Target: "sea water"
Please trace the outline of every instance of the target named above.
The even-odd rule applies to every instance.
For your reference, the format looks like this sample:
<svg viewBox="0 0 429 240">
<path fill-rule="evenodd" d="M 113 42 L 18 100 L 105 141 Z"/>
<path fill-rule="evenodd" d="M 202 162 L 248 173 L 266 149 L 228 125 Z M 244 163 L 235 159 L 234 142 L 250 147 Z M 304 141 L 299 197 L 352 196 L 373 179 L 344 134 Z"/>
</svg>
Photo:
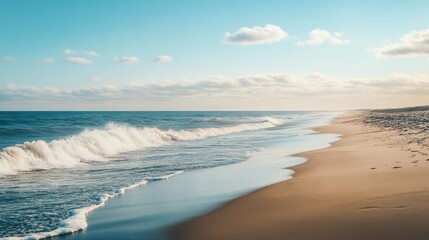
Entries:
<svg viewBox="0 0 429 240">
<path fill-rule="evenodd" d="M 326 123 L 337 114 L 330 112 L 0 112 L 0 202 L 0 238 L 44 238 L 78 231 L 87 228 L 87 214 L 101 206 L 109 199 L 125 193 L 129 189 L 167 178 L 185 172 L 242 162 L 267 147 L 279 144 L 300 135 L 308 133 L 309 127 Z"/>
</svg>

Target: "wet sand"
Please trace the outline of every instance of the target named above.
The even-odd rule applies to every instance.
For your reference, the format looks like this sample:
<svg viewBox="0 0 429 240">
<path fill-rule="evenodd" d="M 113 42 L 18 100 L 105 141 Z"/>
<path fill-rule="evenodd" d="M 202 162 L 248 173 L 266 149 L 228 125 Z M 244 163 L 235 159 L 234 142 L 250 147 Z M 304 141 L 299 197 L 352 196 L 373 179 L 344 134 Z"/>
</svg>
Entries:
<svg viewBox="0 0 429 240">
<path fill-rule="evenodd" d="M 429 180 L 428 121 L 424 118 L 429 116 L 428 111 L 407 113 L 373 113 L 364 112 L 356 113 L 348 113 L 338 118 L 331 124 L 316 130 L 325 133 L 338 133 L 343 135 L 341 140 L 336 142 L 329 148 L 299 154 L 310 160 L 306 163 L 292 168 L 295 172 L 294 179 L 269 186 L 232 201 L 210 213 L 181 224 L 174 231 L 174 238 L 191 240 L 196 239 L 315 239 L 319 240 L 348 239 L 429 239 Z M 411 116 L 417 117 L 417 121 L 408 121 Z M 403 124 L 406 119 L 409 123 Z"/>
</svg>

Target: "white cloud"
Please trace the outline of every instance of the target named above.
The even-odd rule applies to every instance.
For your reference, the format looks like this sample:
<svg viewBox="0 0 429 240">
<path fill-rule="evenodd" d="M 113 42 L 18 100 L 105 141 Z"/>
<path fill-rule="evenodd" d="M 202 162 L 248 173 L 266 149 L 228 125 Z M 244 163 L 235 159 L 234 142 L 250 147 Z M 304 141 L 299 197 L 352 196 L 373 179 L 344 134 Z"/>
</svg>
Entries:
<svg viewBox="0 0 429 240">
<path fill-rule="evenodd" d="M 288 33 L 283 30 L 279 27 L 268 23 L 265 27 L 256 26 L 252 28 L 244 27 L 241 28 L 237 31 L 232 33 L 226 32 L 224 36 L 224 42 L 226 43 L 244 45 L 249 45 L 264 44 L 278 42 L 288 37 Z"/>
<path fill-rule="evenodd" d="M 389 43 L 382 47 L 373 50 L 375 54 L 375 56 L 380 58 L 383 57 L 408 57 L 429 56 L 429 29 L 418 31 L 413 31 L 404 35 L 400 39 L 399 43 L 395 43 L 393 44 Z"/>
<path fill-rule="evenodd" d="M 70 49 L 65 49 L 64 52 L 64 54 L 69 55 L 76 55 L 76 54 L 80 55 L 84 55 L 88 56 L 93 57 L 99 56 L 99 53 L 95 52 L 97 51 L 91 50 L 82 50 L 78 51 Z"/>
<path fill-rule="evenodd" d="M 92 50 L 87 50 L 87 51 L 85 50 L 81 52 L 84 54 L 92 57 L 100 56 L 99 55 L 96 51 Z"/>
<path fill-rule="evenodd" d="M 16 60 L 14 57 L 9 56 L 5 56 L 5 57 L 0 58 L 0 62 L 12 62 Z"/>
<path fill-rule="evenodd" d="M 40 60 L 35 62 L 37 64 L 43 64 L 47 65 L 52 64 L 55 62 L 52 58 L 45 58 Z"/>
<path fill-rule="evenodd" d="M 88 64 L 92 64 L 92 61 L 88 59 L 80 57 L 67 57 L 66 60 L 67 61 L 71 63 L 86 65 Z"/>
<path fill-rule="evenodd" d="M 103 78 L 99 76 L 95 75 L 91 77 L 91 80 L 94 81 L 101 81 Z"/>
<path fill-rule="evenodd" d="M 155 62 L 166 63 L 173 61 L 172 57 L 171 57 L 167 55 L 161 55 L 157 56 L 154 60 Z"/>
<path fill-rule="evenodd" d="M 73 50 L 69 49 L 65 49 L 64 52 L 64 54 L 71 55 L 78 53 L 77 52 Z"/>
<path fill-rule="evenodd" d="M 320 29 L 313 29 L 309 34 L 309 39 L 305 41 L 301 41 L 297 43 L 300 45 L 318 45 L 326 43 L 332 44 L 333 45 L 346 44 L 350 43 L 350 41 L 346 39 L 342 39 L 342 33 L 334 32 L 332 33 L 326 30 Z"/>
<path fill-rule="evenodd" d="M 140 61 L 141 60 L 137 57 L 133 56 L 125 56 L 121 57 L 114 57 L 113 61 L 117 63 L 127 63 L 125 64 L 131 63 L 135 63 Z"/>
<path fill-rule="evenodd" d="M 17 89 L 17 88 L 16 84 L 11 83 L 7 83 L 6 85 L 5 83 L 4 89 L 9 90 L 13 90 Z"/>
</svg>

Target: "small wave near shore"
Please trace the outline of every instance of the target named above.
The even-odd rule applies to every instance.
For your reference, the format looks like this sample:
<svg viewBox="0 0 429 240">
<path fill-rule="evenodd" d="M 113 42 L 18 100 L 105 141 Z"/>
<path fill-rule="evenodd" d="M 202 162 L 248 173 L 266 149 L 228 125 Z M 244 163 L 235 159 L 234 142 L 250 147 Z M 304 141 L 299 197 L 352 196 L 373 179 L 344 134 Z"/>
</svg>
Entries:
<svg viewBox="0 0 429 240">
<path fill-rule="evenodd" d="M 46 232 L 33 233 L 25 236 L 19 237 L 12 237 L 0 238 L 6 240 L 34 240 L 45 239 L 68 234 L 81 231 L 88 227 L 87 219 L 87 215 L 97 209 L 104 206 L 108 200 L 117 196 L 125 194 L 129 190 L 145 185 L 149 182 L 153 181 L 166 180 L 176 175 L 183 173 L 185 171 L 177 171 L 173 173 L 168 175 L 157 177 L 149 178 L 126 187 L 119 188 L 115 193 L 107 193 L 102 195 L 98 197 L 98 203 L 93 205 L 73 210 L 70 217 L 62 221 L 59 228 Z"/>
</svg>

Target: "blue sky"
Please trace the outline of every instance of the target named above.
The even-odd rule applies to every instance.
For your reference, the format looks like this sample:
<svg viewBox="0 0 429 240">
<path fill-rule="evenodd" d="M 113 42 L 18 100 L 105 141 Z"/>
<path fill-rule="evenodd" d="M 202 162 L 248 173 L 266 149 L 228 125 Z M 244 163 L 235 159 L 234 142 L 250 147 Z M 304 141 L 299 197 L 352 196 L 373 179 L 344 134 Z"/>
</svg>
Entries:
<svg viewBox="0 0 429 240">
<path fill-rule="evenodd" d="M 141 84 L 188 81 L 203 81 L 218 76 L 232 78 L 270 73 L 285 73 L 299 76 L 315 73 L 320 73 L 335 79 L 375 78 L 396 74 L 429 74 L 429 56 L 420 53 L 417 57 L 392 57 L 376 58 L 373 49 L 381 48 L 387 44 L 399 42 L 406 33 L 428 29 L 429 1 L 239 1 L 235 0 L 221 1 L 128 1 L 91 0 L 73 1 L 44 1 L 0 0 L 0 60 L 0 86 L 43 88 L 47 87 L 65 91 L 101 86 L 113 86 L 121 88 L 130 84 Z M 276 25 L 289 36 L 273 43 L 245 45 L 225 43 L 225 32 L 233 33 L 244 27 L 263 27 L 269 24 Z M 315 29 L 341 33 L 341 39 L 350 41 L 346 44 L 298 45 L 308 39 L 310 32 Z M 18 97 L 19 93 L 6 93 L 0 108 L 9 108 L 24 109 L 26 100 Z M 40 94 L 38 109 L 46 109 L 50 103 L 61 104 L 56 100 L 49 100 Z M 116 63 L 114 57 L 138 57 L 138 62 L 127 64 Z M 117 109 L 119 103 L 113 104 L 107 96 L 105 103 L 97 105 L 96 109 Z M 76 64 L 65 60 L 70 57 L 88 59 L 93 64 Z M 164 64 L 153 60 L 159 55 L 169 55 L 173 61 Z M 83 103 L 68 101 L 66 109 L 80 109 Z M 225 109 L 225 103 L 218 106 L 210 105 L 209 109 Z M 50 58 L 53 64 L 39 64 L 42 59 Z M 89 56 L 82 51 L 95 51 L 100 56 Z M 66 48 L 79 53 L 71 55 L 64 54 Z M 128 99 L 129 103 L 136 103 L 143 99 Z M 320 108 L 317 106 L 303 106 L 303 108 Z M 290 109 L 286 99 L 284 108 Z M 205 106 L 199 106 L 194 109 L 201 109 Z M 414 102 L 406 100 L 407 104 Z M 176 108 L 183 109 L 183 105 Z"/>
</svg>

